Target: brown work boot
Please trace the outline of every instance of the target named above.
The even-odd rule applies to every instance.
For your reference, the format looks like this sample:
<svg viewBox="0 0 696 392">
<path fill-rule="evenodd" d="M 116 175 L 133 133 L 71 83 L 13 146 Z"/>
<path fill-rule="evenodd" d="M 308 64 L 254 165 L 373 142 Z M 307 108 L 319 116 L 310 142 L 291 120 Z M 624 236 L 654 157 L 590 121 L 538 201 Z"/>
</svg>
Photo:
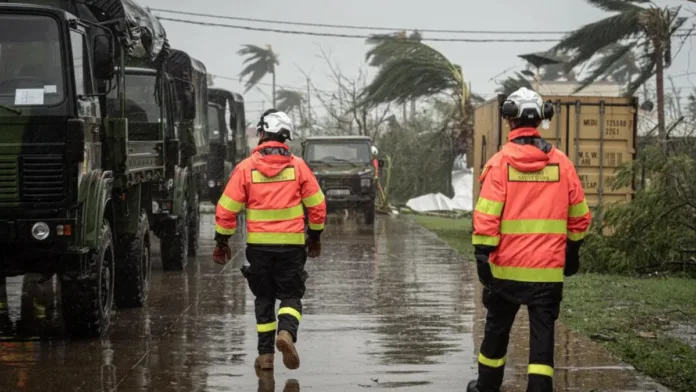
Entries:
<svg viewBox="0 0 696 392">
<path fill-rule="evenodd" d="M 299 368 L 300 364 L 300 360 L 299 355 L 295 347 L 292 336 L 288 331 L 281 330 L 278 335 L 276 341 L 276 348 L 282 353 L 283 357 L 283 362 L 285 366 L 289 369 L 293 370 Z"/>
<path fill-rule="evenodd" d="M 261 372 L 271 371 L 272 373 L 274 366 L 274 354 L 261 354 L 256 358 L 254 366 L 256 371 L 257 376 L 260 376 Z"/>
</svg>

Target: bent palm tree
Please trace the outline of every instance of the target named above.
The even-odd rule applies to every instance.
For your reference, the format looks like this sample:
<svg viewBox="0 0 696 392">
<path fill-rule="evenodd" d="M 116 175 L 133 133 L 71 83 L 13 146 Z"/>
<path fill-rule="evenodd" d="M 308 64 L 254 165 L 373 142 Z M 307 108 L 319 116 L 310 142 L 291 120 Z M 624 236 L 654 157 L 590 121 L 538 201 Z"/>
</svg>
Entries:
<svg viewBox="0 0 696 392">
<path fill-rule="evenodd" d="M 514 76 L 509 76 L 500 82 L 499 86 L 496 90 L 497 93 L 505 95 L 509 95 L 520 88 L 524 87 L 529 89 L 533 89 L 531 82 L 528 77 L 519 72 L 515 72 Z"/>
<path fill-rule="evenodd" d="M 245 93 L 255 87 L 269 72 L 272 76 L 272 95 L 273 105 L 275 108 L 276 102 L 276 67 L 279 63 L 277 54 L 273 52 L 271 45 L 268 45 L 264 48 L 254 45 L 244 45 L 237 53 L 242 56 L 247 56 L 243 63 L 247 66 L 239 73 L 240 80 L 246 77 L 249 77 L 245 83 Z"/>
<path fill-rule="evenodd" d="M 665 138 L 664 87 L 664 69 L 671 64 L 671 39 L 675 32 L 686 22 L 686 18 L 679 17 L 680 7 L 670 7 L 660 8 L 651 3 L 646 7 L 642 6 L 647 0 L 587 0 L 591 5 L 616 14 L 593 23 L 588 24 L 564 37 L 554 49 L 575 51 L 575 55 L 569 64 L 570 68 L 589 61 L 601 50 L 609 46 L 614 45 L 606 56 L 594 64 L 589 76 L 583 80 L 578 91 L 607 74 L 615 63 L 635 48 L 641 48 L 644 53 L 639 59 L 640 72 L 636 78 L 628 82 L 626 95 L 630 96 L 653 75 L 656 75 L 658 114 L 658 127 L 661 138 Z"/>
<path fill-rule="evenodd" d="M 276 109 L 287 113 L 291 113 L 297 110 L 301 122 L 303 118 L 303 106 L 306 101 L 304 95 L 301 93 L 296 91 L 284 89 L 279 89 L 277 95 L 278 103 Z"/>
<path fill-rule="evenodd" d="M 366 43 L 374 48 L 369 51 L 366 57 L 366 60 L 370 66 L 380 67 L 388 61 L 393 59 L 391 52 L 382 53 L 380 49 L 383 42 L 396 39 L 401 40 L 408 40 L 418 42 L 422 42 L 422 35 L 418 30 L 414 30 L 409 36 L 406 31 L 402 31 L 390 34 L 380 34 L 372 35 L 366 41 Z M 410 99 L 411 113 L 411 118 L 414 118 L 416 111 L 416 99 Z M 403 120 L 406 121 L 406 104 L 403 102 Z"/>
</svg>

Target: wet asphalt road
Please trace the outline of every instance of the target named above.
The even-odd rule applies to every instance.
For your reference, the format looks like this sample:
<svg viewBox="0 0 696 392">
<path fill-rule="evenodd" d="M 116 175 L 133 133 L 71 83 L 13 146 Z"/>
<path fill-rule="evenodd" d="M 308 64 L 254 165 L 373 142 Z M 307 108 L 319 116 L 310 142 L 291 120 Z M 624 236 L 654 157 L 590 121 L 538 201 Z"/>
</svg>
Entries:
<svg viewBox="0 0 696 392">
<path fill-rule="evenodd" d="M 464 391 L 467 380 L 475 377 L 477 348 L 480 342 L 485 314 L 473 267 L 433 235 L 404 218 L 380 218 L 373 231 L 350 221 L 330 220 L 323 241 L 323 257 L 307 261 L 309 277 L 298 347 L 303 362 L 300 370 L 288 371 L 277 354 L 275 382 L 259 382 L 252 367 L 257 353 L 253 298 L 238 268 L 243 264 L 243 244 L 237 238 L 234 261 L 223 268 L 212 263 L 213 215 L 203 215 L 200 257 L 190 260 L 186 273 L 163 273 L 159 260 L 159 243 L 153 243 L 153 280 L 147 307 L 115 311 L 109 331 L 102 339 L 72 341 L 63 336 L 61 317 L 50 305 L 59 289 L 51 282 L 38 288 L 30 278 L 8 278 L 6 287 L 11 312 L 0 320 L 0 391 L 360 391 L 368 389 L 394 389 L 402 391 Z M 590 341 L 558 325 L 555 382 L 557 391 L 637 391 L 666 390 L 637 375 L 631 367 L 620 363 Z M 525 314 L 523 310 L 514 330 L 508 357 L 505 391 L 525 391 L 528 341 Z M 41 302 L 50 304 L 42 310 Z M 44 313 L 45 319 L 35 317 Z"/>
</svg>

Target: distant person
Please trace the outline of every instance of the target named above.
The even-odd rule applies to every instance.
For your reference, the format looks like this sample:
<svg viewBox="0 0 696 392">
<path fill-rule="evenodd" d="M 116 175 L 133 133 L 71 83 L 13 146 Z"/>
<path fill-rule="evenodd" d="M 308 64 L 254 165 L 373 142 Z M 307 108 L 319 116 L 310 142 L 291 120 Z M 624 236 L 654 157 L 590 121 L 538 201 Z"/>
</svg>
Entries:
<svg viewBox="0 0 696 392">
<path fill-rule="evenodd" d="M 295 346 L 299 326 L 302 315 L 302 298 L 305 292 L 305 282 L 308 276 L 304 268 L 307 257 L 316 258 L 321 254 L 320 236 L 324 228 L 326 216 L 326 205 L 324 196 L 313 173 L 302 159 L 291 154 L 285 140 L 292 140 L 294 125 L 286 113 L 271 109 L 264 113 L 257 127 L 260 142 L 250 156 L 237 165 L 217 205 L 214 262 L 225 265 L 232 255 L 228 242 L 229 237 L 235 233 L 238 213 L 246 207 L 247 237 L 246 257 L 250 265 L 241 269 L 254 295 L 258 337 L 258 356 L 255 362 L 257 376 L 274 368 L 274 345 L 282 353 L 285 366 L 289 369 L 297 369 L 300 365 L 300 358 Z M 308 210 L 308 231 L 305 239 L 305 218 L 303 204 Z M 277 323 L 275 309 L 276 299 L 280 301 Z"/>
<path fill-rule="evenodd" d="M 565 154 L 543 139 L 537 129 L 541 122 L 553 118 L 553 106 L 532 90 L 521 88 L 513 93 L 502 103 L 500 111 L 511 130 L 506 145 L 487 162 L 479 179 L 482 184 L 482 190 L 473 215 L 474 223 L 473 241 L 479 279 L 483 286 L 483 303 L 487 310 L 485 333 L 478 358 L 478 379 L 468 383 L 467 392 L 498 392 L 503 381 L 509 335 L 516 315 L 521 305 L 527 305 L 531 332 L 528 371 L 528 392 L 544 392 L 553 390 L 554 361 L 554 327 L 559 313 L 562 296 L 564 276 L 573 276 L 579 270 L 579 252 L 591 220 L 591 216 L 578 175 L 573 164 Z"/>
<path fill-rule="evenodd" d="M 377 180 L 379 176 L 379 168 L 378 155 L 379 153 L 377 147 L 373 145 L 371 148 L 372 156 L 372 162 L 374 169 L 374 176 L 375 180 Z"/>
</svg>

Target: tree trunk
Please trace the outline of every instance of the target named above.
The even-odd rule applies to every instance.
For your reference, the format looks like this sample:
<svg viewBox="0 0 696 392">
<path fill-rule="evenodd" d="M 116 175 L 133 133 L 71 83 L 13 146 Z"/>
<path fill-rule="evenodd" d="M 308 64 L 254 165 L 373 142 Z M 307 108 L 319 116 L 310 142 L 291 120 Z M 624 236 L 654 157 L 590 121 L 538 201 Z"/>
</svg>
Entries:
<svg viewBox="0 0 696 392">
<path fill-rule="evenodd" d="M 272 94 L 273 108 L 276 108 L 276 75 L 275 70 L 273 70 L 272 75 Z"/>
<path fill-rule="evenodd" d="M 405 102 L 404 102 L 402 106 L 402 112 L 403 110 L 402 116 L 403 114 L 403 122 L 406 123 L 408 121 L 407 116 L 407 106 Z"/>
<path fill-rule="evenodd" d="M 664 52 L 662 43 L 658 41 L 655 43 L 656 61 L 656 85 L 657 101 L 658 123 L 658 132 L 659 138 L 663 143 L 663 148 L 667 146 L 664 142 L 666 138 L 665 115 L 664 86 Z"/>
<path fill-rule="evenodd" d="M 411 111 L 410 115 L 411 121 L 415 121 L 416 111 L 416 99 L 412 99 L 410 103 L 411 105 Z"/>
</svg>

